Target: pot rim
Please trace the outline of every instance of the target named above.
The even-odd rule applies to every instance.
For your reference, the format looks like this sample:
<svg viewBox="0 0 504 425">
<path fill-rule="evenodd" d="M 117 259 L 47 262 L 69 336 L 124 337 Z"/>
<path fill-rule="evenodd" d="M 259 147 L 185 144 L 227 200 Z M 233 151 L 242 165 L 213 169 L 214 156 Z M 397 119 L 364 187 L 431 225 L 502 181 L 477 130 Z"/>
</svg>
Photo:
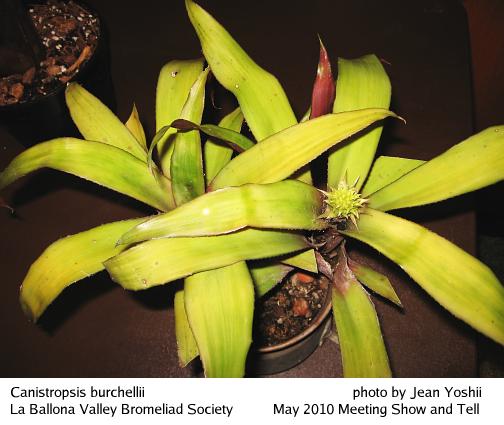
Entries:
<svg viewBox="0 0 504 425">
<path fill-rule="evenodd" d="M 264 346 L 258 347 L 256 351 L 260 353 L 269 353 L 282 350 L 292 346 L 304 339 L 314 332 L 325 320 L 330 313 L 332 308 L 332 302 L 331 304 L 332 296 L 332 285 L 333 284 L 329 283 L 328 289 L 325 300 L 323 309 L 321 309 L 315 318 L 311 323 L 304 331 L 293 337 L 281 343 L 275 345 L 269 346 Z"/>
</svg>

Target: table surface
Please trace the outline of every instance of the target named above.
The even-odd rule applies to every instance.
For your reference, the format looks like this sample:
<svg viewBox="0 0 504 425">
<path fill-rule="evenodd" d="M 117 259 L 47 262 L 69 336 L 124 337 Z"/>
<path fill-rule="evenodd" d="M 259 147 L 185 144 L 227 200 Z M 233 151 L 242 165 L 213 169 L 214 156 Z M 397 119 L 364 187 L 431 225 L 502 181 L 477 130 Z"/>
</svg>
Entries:
<svg viewBox="0 0 504 425">
<path fill-rule="evenodd" d="M 3 195 L 17 210 L 14 218 L 5 210 L 0 210 L 0 244 L 2 277 L 0 315 L 2 322 L 0 376 L 102 376 L 106 377 L 195 376 L 200 372 L 197 364 L 180 370 L 177 360 L 172 303 L 177 284 L 172 284 L 137 293 L 125 292 L 112 283 L 104 272 L 87 279 L 66 290 L 46 312 L 38 325 L 30 324 L 22 314 L 18 301 L 18 287 L 30 265 L 48 244 L 61 237 L 111 221 L 148 214 L 149 210 L 138 203 L 63 173 L 42 171 L 15 184 Z M 381 153 L 428 160 L 472 133 L 472 119 L 468 39 L 465 15 L 460 1 L 387 1 L 359 0 L 353 1 L 315 0 L 304 2 L 258 0 L 254 2 L 201 1 L 235 37 L 256 61 L 276 75 L 282 83 L 298 116 L 303 113 L 310 101 L 310 93 L 318 56 L 317 33 L 321 35 L 334 63 L 337 56 L 352 57 L 373 53 L 386 60 L 393 88 L 392 109 L 407 119 L 407 125 L 388 121 L 382 139 Z M 185 13 L 182 0 L 166 2 L 144 0 L 140 3 L 88 0 L 101 14 L 109 32 L 112 74 L 116 93 L 118 115 L 125 120 L 135 100 L 148 134 L 152 136 L 154 128 L 154 98 L 157 75 L 162 65 L 171 59 L 197 57 L 201 54 L 196 37 Z M 403 377 L 460 377 L 476 375 L 475 333 L 440 307 L 398 268 L 383 257 L 357 245 L 353 254 L 390 276 L 405 307 L 403 311 L 375 298 L 394 374 Z M 437 205 L 408 211 L 406 216 L 422 223 L 470 252 L 474 252 L 474 218 L 470 196 Z M 277 376 L 340 377 L 341 368 L 338 345 L 328 340 L 304 363 Z M 0 132 L 0 169 L 23 149 L 3 128 Z"/>
</svg>

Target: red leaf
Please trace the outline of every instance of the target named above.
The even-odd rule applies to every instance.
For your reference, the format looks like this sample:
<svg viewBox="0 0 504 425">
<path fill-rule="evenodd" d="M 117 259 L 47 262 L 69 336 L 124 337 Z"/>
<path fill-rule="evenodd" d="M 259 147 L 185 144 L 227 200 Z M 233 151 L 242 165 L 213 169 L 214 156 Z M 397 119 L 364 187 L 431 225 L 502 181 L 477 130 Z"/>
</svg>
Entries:
<svg viewBox="0 0 504 425">
<path fill-rule="evenodd" d="M 335 96 L 335 82 L 332 73 L 330 61 L 325 47 L 319 37 L 320 45 L 320 55 L 316 78 L 314 84 L 312 94 L 312 99 L 310 119 L 315 118 L 330 113 L 332 109 Z"/>
</svg>

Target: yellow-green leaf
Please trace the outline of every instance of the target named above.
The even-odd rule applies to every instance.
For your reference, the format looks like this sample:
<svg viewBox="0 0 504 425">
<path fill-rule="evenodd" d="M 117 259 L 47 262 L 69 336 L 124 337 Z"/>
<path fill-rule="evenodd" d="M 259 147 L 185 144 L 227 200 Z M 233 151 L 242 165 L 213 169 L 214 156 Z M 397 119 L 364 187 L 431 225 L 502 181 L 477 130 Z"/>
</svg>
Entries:
<svg viewBox="0 0 504 425">
<path fill-rule="evenodd" d="M 163 176 L 156 170 L 151 175 L 145 163 L 122 149 L 103 143 L 87 141 L 71 138 L 60 138 L 38 144 L 19 154 L 0 175 L 0 190 L 20 177 L 41 168 L 52 168 L 72 174 L 117 191 L 139 200 L 162 211 L 167 211 L 174 208 L 174 202 L 171 196 L 170 181 Z"/>
<path fill-rule="evenodd" d="M 426 204 L 440 201 L 484 187 L 500 181 L 504 179 L 504 126 L 498 126 L 489 128 L 452 147 L 442 154 L 420 166 L 372 195 L 369 204 L 372 208 L 384 211 Z"/>
<path fill-rule="evenodd" d="M 218 81 L 237 98 L 248 125 L 257 141 L 261 141 L 265 138 L 297 123 L 296 119 L 288 100 L 282 87 L 275 77 L 257 65 L 222 26 L 209 14 L 202 8 L 192 1 L 186 0 L 186 6 L 189 17 L 199 38 L 205 57 Z"/>
<path fill-rule="evenodd" d="M 362 196 L 366 197 L 396 180 L 424 163 L 425 161 L 413 159 L 402 158 L 398 157 L 381 156 L 376 159 L 373 165 L 362 191 Z"/>
<path fill-rule="evenodd" d="M 319 230 L 327 227 L 327 222 L 319 218 L 324 207 L 322 193 L 313 187 L 301 182 L 290 180 L 264 185 L 251 184 L 223 189 L 208 193 L 193 200 L 165 214 L 157 215 L 123 235 L 119 243 L 131 243 L 166 237 L 197 236 L 217 235 L 234 231 L 245 227 L 291 229 Z"/>
<path fill-rule="evenodd" d="M 189 324 L 184 303 L 184 289 L 176 292 L 174 299 L 175 325 L 175 331 L 176 335 L 178 356 L 181 367 L 185 367 L 195 358 L 199 355 L 197 344 Z"/>
<path fill-rule="evenodd" d="M 456 316 L 499 343 L 504 344 L 504 288 L 488 267 L 447 240 L 419 225 L 379 211 L 368 208 L 360 218 L 357 229 L 350 229 L 342 233 L 367 243 L 401 266 L 410 276 L 438 302 Z"/>
<path fill-rule="evenodd" d="M 213 190 L 228 186 L 238 186 L 248 183 L 273 183 L 287 178 L 297 170 L 314 159 L 332 146 L 338 143 L 373 123 L 396 114 L 384 109 L 368 109 L 334 114 L 330 114 L 298 124 L 273 135 L 239 155 L 225 166 L 212 182 L 211 186 Z"/>
<path fill-rule="evenodd" d="M 176 128 L 179 130 L 184 131 L 197 130 L 211 137 L 215 138 L 224 142 L 234 149 L 236 152 L 240 153 L 250 148 L 254 145 L 254 142 L 240 133 L 226 128 L 211 124 L 197 124 L 187 120 L 179 119 L 172 122 L 172 127 Z"/>
<path fill-rule="evenodd" d="M 257 141 L 260 142 L 269 136 L 297 123 L 296 119 L 286 95 L 281 85 L 274 76 L 257 65 L 222 26 L 209 13 L 192 1 L 186 0 L 186 7 L 191 21 L 199 38 L 205 57 L 218 81 L 236 96 L 247 123 Z M 311 185 L 311 174 L 309 170 L 300 170 L 298 179 Z"/>
<path fill-rule="evenodd" d="M 197 273 L 185 279 L 185 304 L 190 324 L 198 346 L 206 377 L 242 377 L 245 373 L 245 364 L 248 352 L 252 339 L 252 330 L 254 303 L 254 286 L 245 262 L 239 262 L 232 265 L 208 272 Z"/>
<path fill-rule="evenodd" d="M 139 143 L 135 137 L 113 112 L 97 98 L 77 83 L 70 83 L 65 92 L 66 102 L 73 120 L 80 132 L 86 140 L 104 143 L 121 149 L 128 152 L 142 161 L 146 161 L 146 151 Z"/>
<path fill-rule="evenodd" d="M 203 173 L 203 165 L 201 141 L 199 132 L 195 131 L 184 133 L 177 133 L 174 138 L 174 148 L 171 160 L 170 174 L 172 179 L 172 189 L 176 204 L 181 205 L 204 193 L 205 191 L 205 185 Z M 200 124 L 203 112 L 205 96 L 205 85 L 209 69 L 207 67 L 199 76 L 191 88 L 188 98 L 181 111 L 180 118 L 188 120 Z"/>
<path fill-rule="evenodd" d="M 345 377 L 390 377 L 391 373 L 386 350 L 381 332 L 378 318 L 373 304 L 368 294 L 357 280 L 348 267 L 345 254 L 340 249 L 340 257 L 334 273 L 334 285 L 332 291 L 332 300 L 333 312 L 336 325 L 343 363 L 343 372 Z"/>
<path fill-rule="evenodd" d="M 305 122 L 309 120 L 311 115 L 311 105 L 302 117 L 299 122 L 301 122 L 299 123 Z"/>
<path fill-rule="evenodd" d="M 116 246 L 116 240 L 123 233 L 140 222 L 142 218 L 109 223 L 80 233 L 65 237 L 51 244 L 31 266 L 21 286 L 20 297 L 21 304 L 26 314 L 34 320 L 38 319 L 52 301 L 67 287 L 73 283 L 87 277 L 104 269 L 103 262 L 124 250 L 127 246 Z"/>
<path fill-rule="evenodd" d="M 233 153 L 233 149 L 223 143 L 216 140 L 208 139 L 204 145 L 204 159 L 206 184 L 208 185 L 216 175 L 231 159 Z M 243 121 L 243 114 L 240 108 L 238 107 L 220 121 L 219 126 L 225 128 L 238 132 L 240 131 Z"/>
<path fill-rule="evenodd" d="M 395 291 L 388 277 L 366 266 L 348 258 L 348 264 L 350 269 L 358 280 L 369 289 L 394 303 L 399 306 L 402 307 L 400 300 Z"/>
<path fill-rule="evenodd" d="M 390 108 L 391 88 L 389 79 L 379 59 L 374 55 L 368 55 L 360 58 L 351 60 L 339 58 L 338 63 L 338 75 L 336 85 L 336 96 L 333 109 L 335 113 L 367 108 Z M 328 163 L 328 187 L 337 187 L 339 182 L 346 177 L 348 183 L 352 184 L 357 180 L 356 189 L 360 190 L 371 167 L 382 130 L 383 126 L 379 125 L 374 127 L 346 145 L 330 153 Z"/>
<path fill-rule="evenodd" d="M 261 297 L 274 287 L 278 283 L 294 268 L 284 264 L 279 264 L 276 262 L 272 263 L 271 261 L 261 261 L 259 262 L 253 262 L 249 263 L 249 267 L 254 283 L 257 296 Z"/>
<path fill-rule="evenodd" d="M 273 262 L 266 260 L 251 262 L 249 267 L 255 286 L 257 295 L 262 296 L 270 290 L 286 276 L 291 271 L 295 268 L 302 269 L 314 273 L 318 273 L 318 268 L 314 250 L 312 249 L 296 254 L 282 257 Z"/>
<path fill-rule="evenodd" d="M 199 272 L 226 266 L 241 261 L 273 257 L 302 250 L 307 248 L 307 242 L 303 236 L 294 232 L 248 229 L 224 235 L 203 237 L 175 238 L 167 238 L 152 240 L 137 245 L 106 262 L 106 267 L 113 279 L 127 289 L 140 290 L 172 281 Z"/>
<path fill-rule="evenodd" d="M 183 107 L 186 102 L 190 90 L 203 69 L 203 59 L 197 59 L 195 60 L 174 60 L 164 65 L 159 74 L 156 92 L 156 133 L 164 127 L 170 125 L 175 119 L 179 118 Z M 177 131 L 171 128 L 158 143 L 157 148 L 162 168 L 165 175 L 170 178 L 170 170 L 171 158 L 174 146 L 171 136 Z"/>
<path fill-rule="evenodd" d="M 279 259 L 280 262 L 287 265 L 301 269 L 314 273 L 318 273 L 318 268 L 314 250 L 312 249 L 293 255 L 290 255 L 287 257 Z"/>
<path fill-rule="evenodd" d="M 147 150 L 147 145 L 145 133 L 135 104 L 133 104 L 132 111 L 128 119 L 125 124 L 128 129 L 133 135 L 137 141 L 146 152 Z"/>
</svg>

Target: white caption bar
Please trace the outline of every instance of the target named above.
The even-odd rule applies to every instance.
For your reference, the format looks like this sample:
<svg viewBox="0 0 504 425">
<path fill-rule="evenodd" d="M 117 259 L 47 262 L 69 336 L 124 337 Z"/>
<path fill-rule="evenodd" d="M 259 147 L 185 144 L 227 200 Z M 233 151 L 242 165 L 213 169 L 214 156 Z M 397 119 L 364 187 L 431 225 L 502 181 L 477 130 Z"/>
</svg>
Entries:
<svg viewBox="0 0 504 425">
<path fill-rule="evenodd" d="M 41 425 L 74 424 L 135 424 L 147 420 L 149 424 L 245 424 L 272 423 L 276 424 L 361 424 L 392 423 L 425 424 L 426 419 L 430 425 L 452 423 L 459 425 L 481 423 L 487 425 L 501 423 L 502 397 L 504 393 L 504 379 L 265 379 L 216 379 L 212 380 L 194 379 L 1 379 L 0 424 L 33 424 Z"/>
</svg>

